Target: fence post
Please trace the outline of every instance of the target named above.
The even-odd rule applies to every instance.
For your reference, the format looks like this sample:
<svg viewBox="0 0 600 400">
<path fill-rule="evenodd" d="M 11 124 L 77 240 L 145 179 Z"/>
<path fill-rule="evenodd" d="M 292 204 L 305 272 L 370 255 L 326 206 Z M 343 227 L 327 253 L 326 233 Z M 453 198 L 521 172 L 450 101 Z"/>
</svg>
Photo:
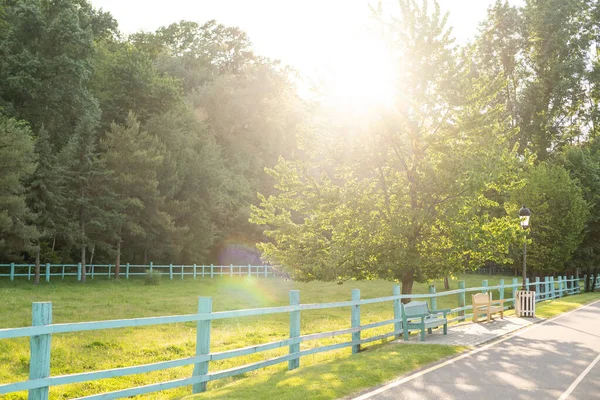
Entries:
<svg viewBox="0 0 600 400">
<path fill-rule="evenodd" d="M 171 263 L 169 266 L 169 270 L 170 280 L 174 279 L 173 278 L 173 266 Z"/>
<path fill-rule="evenodd" d="M 558 276 L 557 278 L 558 282 L 558 298 L 563 297 L 563 285 L 562 276 Z"/>
<path fill-rule="evenodd" d="M 461 291 L 458 295 L 458 307 L 463 309 L 466 305 L 466 298 L 465 281 L 460 280 L 462 281 L 458 281 L 458 287 Z M 458 314 L 460 318 L 459 317 L 459 322 L 464 321 L 465 319 L 465 310 L 461 310 Z"/>
<path fill-rule="evenodd" d="M 110 280 L 112 265 L 110 264 L 108 264 L 108 279 Z"/>
<path fill-rule="evenodd" d="M 296 338 L 300 336 L 300 311 L 299 310 L 295 311 L 290 311 L 290 339 Z M 299 290 L 290 290 L 289 295 L 290 305 L 294 306 L 300 304 L 300 294 Z M 288 369 L 290 370 L 298 368 L 300 364 L 300 358 L 296 358 L 288 361 Z M 292 354 L 300 352 L 300 343 L 296 343 L 289 346 L 289 353 Z"/>
<path fill-rule="evenodd" d="M 181 268 L 181 278 L 183 281 L 184 277 L 184 266 L 182 263 Z"/>
<path fill-rule="evenodd" d="M 82 264 L 80 263 L 78 263 L 77 270 L 77 280 L 80 281 L 81 281 L 82 273 Z"/>
<path fill-rule="evenodd" d="M 94 275 L 95 267 L 92 263 L 91 268 L 91 279 L 94 279 Z"/>
<path fill-rule="evenodd" d="M 152 275 L 153 267 L 153 263 L 151 260 L 149 266 L 150 272 Z"/>
<path fill-rule="evenodd" d="M 504 299 L 505 293 L 505 287 L 504 289 L 505 282 L 504 284 L 504 279 L 500 279 L 499 282 L 499 298 L 500 300 Z"/>
<path fill-rule="evenodd" d="M 400 306 L 401 300 L 399 299 L 393 299 L 394 320 L 400 320 L 402 318 L 401 313 L 401 304 Z M 396 321 L 394 324 L 394 332 L 396 332 L 395 338 L 399 340 L 401 336 L 400 331 L 402 328 L 402 321 Z M 393 296 L 400 296 L 401 292 L 400 285 L 397 284 L 393 286 Z"/>
<path fill-rule="evenodd" d="M 516 308 L 516 299 L 518 287 L 518 278 L 513 278 L 512 281 L 512 288 L 513 304 L 513 308 Z"/>
<path fill-rule="evenodd" d="M 576 278 L 572 275 L 571 276 L 571 282 L 572 294 L 576 294 L 578 293 L 579 285 L 579 281 L 574 279 Z"/>
<path fill-rule="evenodd" d="M 129 279 L 130 265 L 130 263 L 127 263 L 126 266 L 126 279 Z"/>
<path fill-rule="evenodd" d="M 527 291 L 530 291 L 530 282 L 529 278 L 526 278 L 525 283 L 525 287 Z"/>
<path fill-rule="evenodd" d="M 65 272 L 65 265 L 62 265 L 62 268 L 61 279 L 64 280 Z"/>
<path fill-rule="evenodd" d="M 554 277 L 550 277 L 550 290 L 551 298 L 554 299 L 555 297 L 555 290 L 554 281 Z"/>
<path fill-rule="evenodd" d="M 31 278 L 31 270 L 32 266 L 30 264 L 28 267 L 28 280 L 32 279 Z"/>
<path fill-rule="evenodd" d="M 14 281 L 15 268 L 15 264 L 14 263 L 10 263 L 10 280 L 13 281 Z"/>
<path fill-rule="evenodd" d="M 45 276 L 46 282 L 49 282 L 50 280 L 50 274 L 51 264 L 49 263 L 46 264 Z"/>
<path fill-rule="evenodd" d="M 205 276 L 205 265 L 202 265 L 202 275 L 201 275 L 203 279 Z"/>
<path fill-rule="evenodd" d="M 197 276 L 197 265 L 195 264 L 193 264 L 193 279 L 196 280 Z"/>
<path fill-rule="evenodd" d="M 535 280 L 535 285 L 536 299 L 537 297 L 540 301 L 541 300 L 540 285 L 540 277 L 536 277 Z"/>
<path fill-rule="evenodd" d="M 50 334 L 30 336 L 30 350 L 31 356 L 29 370 L 29 379 L 32 380 L 50 377 L 50 360 L 51 338 Z M 42 326 L 52 324 L 52 302 L 34 302 L 32 306 L 32 326 Z M 49 386 L 29 390 L 28 400 L 47 400 L 49 395 Z"/>
<path fill-rule="evenodd" d="M 197 323 L 197 332 L 196 355 L 197 356 L 209 354 L 210 350 L 211 320 L 199 320 Z M 212 313 L 212 297 L 198 297 L 198 314 Z M 193 376 L 199 376 L 208 374 L 209 361 L 207 360 L 195 364 L 193 372 Z M 205 392 L 207 381 L 193 384 L 193 394 Z"/>
<path fill-rule="evenodd" d="M 431 295 L 429 299 L 430 299 L 430 306 L 432 310 L 437 310 L 437 299 L 435 295 L 436 294 L 436 290 L 435 285 L 430 285 L 429 288 L 429 294 Z"/>
<path fill-rule="evenodd" d="M 210 278 L 213 279 L 214 277 L 214 268 L 213 264 L 211 264 L 210 269 Z"/>
<path fill-rule="evenodd" d="M 360 305 L 353 305 L 351 309 L 351 328 L 360 328 Z M 353 301 L 360 301 L 360 289 L 352 289 L 351 300 Z M 361 337 L 361 330 L 352 333 L 352 342 L 360 341 Z M 357 354 L 360 350 L 360 343 L 352 345 L 352 354 Z"/>
<path fill-rule="evenodd" d="M 251 274 L 251 266 L 249 263 L 248 268 L 248 275 L 250 278 Z"/>
<path fill-rule="evenodd" d="M 267 278 L 268 276 L 268 270 L 267 265 L 262 266 L 264 267 L 264 277 Z"/>
</svg>

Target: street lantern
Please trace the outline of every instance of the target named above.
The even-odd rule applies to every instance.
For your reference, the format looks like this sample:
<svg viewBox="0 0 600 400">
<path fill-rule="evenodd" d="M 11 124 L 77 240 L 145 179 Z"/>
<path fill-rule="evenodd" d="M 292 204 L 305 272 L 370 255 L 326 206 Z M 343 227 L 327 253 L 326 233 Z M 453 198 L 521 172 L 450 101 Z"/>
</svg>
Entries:
<svg viewBox="0 0 600 400">
<path fill-rule="evenodd" d="M 531 214 L 530 210 L 524 206 L 519 210 L 520 222 L 520 224 L 523 229 L 527 229 L 529 226 L 529 222 Z"/>
<path fill-rule="evenodd" d="M 519 210 L 520 222 L 521 227 L 525 230 L 529 227 L 531 212 L 527 207 L 524 206 Z M 522 290 L 529 290 L 526 287 L 526 240 L 525 238 L 524 245 L 523 267 L 522 276 L 523 281 L 522 286 Z"/>
</svg>

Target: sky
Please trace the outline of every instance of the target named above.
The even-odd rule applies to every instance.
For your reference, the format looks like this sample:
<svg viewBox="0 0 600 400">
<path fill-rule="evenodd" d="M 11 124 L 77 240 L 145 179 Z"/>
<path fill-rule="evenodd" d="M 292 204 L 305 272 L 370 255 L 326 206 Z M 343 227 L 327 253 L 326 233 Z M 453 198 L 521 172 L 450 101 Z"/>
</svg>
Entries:
<svg viewBox="0 0 600 400">
<path fill-rule="evenodd" d="M 378 0 L 168 0 L 90 0 L 94 6 L 110 12 L 117 20 L 123 33 L 132 33 L 140 30 L 153 31 L 160 27 L 182 20 L 204 22 L 213 19 L 226 25 L 238 26 L 248 34 L 258 54 L 280 60 L 285 64 L 293 66 L 303 74 L 310 75 L 319 69 L 326 59 L 331 58 L 331 52 L 342 43 L 352 43 L 361 27 L 368 23 L 370 16 L 369 4 L 373 4 Z M 454 35 L 458 42 L 465 42 L 476 33 L 479 22 L 483 20 L 487 9 L 495 0 L 439 0 L 442 9 L 450 11 L 449 23 L 453 28 Z M 393 6 L 395 0 L 382 0 L 384 7 L 388 5 Z"/>
</svg>

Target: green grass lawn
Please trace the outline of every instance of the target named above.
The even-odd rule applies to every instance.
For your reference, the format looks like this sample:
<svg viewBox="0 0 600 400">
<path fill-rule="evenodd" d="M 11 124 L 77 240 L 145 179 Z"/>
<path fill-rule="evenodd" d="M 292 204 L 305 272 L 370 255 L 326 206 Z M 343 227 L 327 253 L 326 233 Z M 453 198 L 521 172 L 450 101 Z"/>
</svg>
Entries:
<svg viewBox="0 0 600 400">
<path fill-rule="evenodd" d="M 223 277 L 218 279 L 165 281 L 159 286 L 145 286 L 142 280 L 119 281 L 95 280 L 83 285 L 73 281 L 55 282 L 36 287 L 24 281 L 0 281 L 0 328 L 27 326 L 31 325 L 31 303 L 35 301 L 53 301 L 53 323 L 75 322 L 196 313 L 197 296 L 213 296 L 213 310 L 218 311 L 284 305 L 288 304 L 288 290 L 299 289 L 302 303 L 319 303 L 350 300 L 351 289 L 360 288 L 362 299 L 392 295 L 392 283 L 383 281 L 348 282 L 342 285 L 315 282 L 306 284 L 273 279 Z M 171 360 L 193 355 L 195 351 L 195 323 L 174 324 L 54 335 L 52 339 L 51 375 L 68 374 Z M 211 340 L 211 351 L 220 351 L 284 339 L 289 335 L 289 314 L 263 316 L 214 321 Z M 51 398 L 69 398 L 191 376 L 192 366 L 150 373 L 50 388 Z M 0 384 L 28 379 L 29 339 L 22 339 L 0 340 Z M 302 311 L 301 334 L 323 332 L 350 327 L 350 308 Z M 357 356 L 349 357 L 350 348 L 302 358 L 300 372 L 320 371 L 328 363 L 343 365 Z M 256 384 L 269 381 L 275 372 L 286 371 L 286 363 L 246 374 L 209 383 L 210 392 L 250 376 Z M 248 356 L 210 363 L 210 371 L 217 371 L 285 354 L 287 349 L 283 348 Z M 361 306 L 361 324 L 393 318 L 392 303 Z M 423 352 L 422 357 L 413 356 L 408 350 L 398 361 L 414 369 L 457 350 Z M 349 341 L 351 337 L 348 335 L 302 343 L 302 349 Z M 149 399 L 173 398 L 190 394 L 191 388 L 181 388 L 144 396 Z M 463 276 L 467 287 L 481 286 L 481 280 L 488 277 L 490 286 L 497 284 L 500 278 L 481 275 Z M 452 295 L 438 298 L 438 308 L 458 307 L 458 296 Z M 373 329 L 362 334 L 364 338 L 391 331 L 391 326 Z M 428 284 L 416 284 L 413 293 L 428 293 Z M 360 355 L 368 366 L 374 362 L 367 351 Z M 380 348 L 377 352 L 403 352 L 403 347 L 390 346 L 397 350 Z M 26 392 L 6 396 L 6 399 L 26 399 Z M 389 376 L 407 371 L 390 366 Z M 440 293 L 444 288 L 440 281 L 434 283 Z M 457 280 L 451 280 L 450 289 L 457 289 Z M 506 298 L 510 297 L 512 291 L 506 290 Z M 511 277 L 504 277 L 507 284 Z"/>
</svg>

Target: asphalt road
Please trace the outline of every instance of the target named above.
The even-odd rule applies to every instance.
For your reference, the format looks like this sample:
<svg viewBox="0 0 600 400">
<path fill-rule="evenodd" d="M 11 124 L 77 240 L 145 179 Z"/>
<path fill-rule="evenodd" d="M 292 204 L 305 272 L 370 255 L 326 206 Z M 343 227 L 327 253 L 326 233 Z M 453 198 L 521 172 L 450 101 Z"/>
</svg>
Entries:
<svg viewBox="0 0 600 400">
<path fill-rule="evenodd" d="M 404 399 L 408 400 L 451 399 L 475 399 L 506 400 L 521 399 L 600 400 L 600 301 L 522 330 L 492 343 L 437 365 L 395 381 L 357 397 L 356 400 Z"/>
</svg>

